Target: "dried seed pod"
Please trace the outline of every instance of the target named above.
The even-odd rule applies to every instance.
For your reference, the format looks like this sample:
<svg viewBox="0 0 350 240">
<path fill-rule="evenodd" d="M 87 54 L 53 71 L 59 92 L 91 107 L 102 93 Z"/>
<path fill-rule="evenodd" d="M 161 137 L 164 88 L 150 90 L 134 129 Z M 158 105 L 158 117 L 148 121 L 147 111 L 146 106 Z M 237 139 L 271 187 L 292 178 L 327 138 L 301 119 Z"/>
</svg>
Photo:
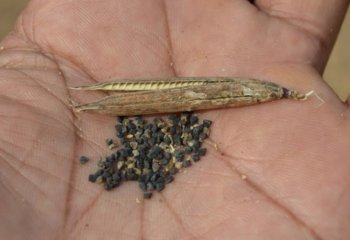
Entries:
<svg viewBox="0 0 350 240">
<path fill-rule="evenodd" d="M 170 80 L 137 82 L 114 82 L 115 90 L 138 91 L 130 93 L 120 93 L 106 97 L 96 102 L 74 106 L 77 112 L 87 111 L 113 115 L 133 116 L 138 115 L 189 111 L 210 109 L 245 106 L 282 99 L 294 99 L 299 100 L 306 99 L 308 95 L 303 94 L 290 90 L 271 82 L 263 81 L 254 79 L 222 78 L 177 78 L 173 87 Z M 90 87 L 78 87 L 72 89 L 87 90 L 108 90 L 110 83 L 103 83 L 101 87 L 94 86 Z M 145 86 L 149 86 L 151 91 L 143 91 L 149 87 Z M 120 86 L 129 86 L 129 88 L 123 88 Z M 199 82 L 203 84 L 196 84 Z M 150 86 L 157 86 L 153 88 Z"/>
</svg>

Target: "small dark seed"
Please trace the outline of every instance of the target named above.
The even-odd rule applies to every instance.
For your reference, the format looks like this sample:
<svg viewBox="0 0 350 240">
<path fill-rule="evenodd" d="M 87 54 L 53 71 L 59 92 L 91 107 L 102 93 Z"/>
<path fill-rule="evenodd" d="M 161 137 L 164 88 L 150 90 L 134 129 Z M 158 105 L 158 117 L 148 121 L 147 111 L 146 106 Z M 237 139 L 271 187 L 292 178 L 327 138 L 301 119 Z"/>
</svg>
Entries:
<svg viewBox="0 0 350 240">
<path fill-rule="evenodd" d="M 151 191 L 154 190 L 154 187 L 152 183 L 151 182 L 147 182 L 146 187 L 147 191 Z"/>
<path fill-rule="evenodd" d="M 169 132 L 172 136 L 173 135 L 176 133 L 176 126 L 174 126 L 176 125 L 172 126 L 169 128 Z"/>
<path fill-rule="evenodd" d="M 174 143 L 177 145 L 181 145 L 182 144 L 181 135 L 179 134 L 174 134 L 173 137 Z"/>
<path fill-rule="evenodd" d="M 171 183 L 174 179 L 174 177 L 170 175 L 165 178 L 165 183 L 167 184 Z"/>
<path fill-rule="evenodd" d="M 155 187 L 158 192 L 162 191 L 165 187 L 165 184 L 163 183 L 156 183 L 156 186 Z"/>
<path fill-rule="evenodd" d="M 188 146 L 187 145 L 184 149 L 184 151 L 186 154 L 190 154 L 192 152 L 192 148 Z"/>
<path fill-rule="evenodd" d="M 200 157 L 198 153 L 193 153 L 191 156 L 192 160 L 196 162 L 200 160 Z"/>
<path fill-rule="evenodd" d="M 110 191 L 113 187 L 113 186 L 107 183 L 104 184 L 104 189 L 108 191 Z"/>
<path fill-rule="evenodd" d="M 144 164 L 144 168 L 149 169 L 151 168 L 151 165 L 149 161 L 145 161 Z"/>
<path fill-rule="evenodd" d="M 160 160 L 160 164 L 164 166 L 168 164 L 169 162 L 169 160 L 165 158 L 163 158 Z"/>
<path fill-rule="evenodd" d="M 185 160 L 182 165 L 184 168 L 191 166 L 191 161 L 189 160 Z"/>
<path fill-rule="evenodd" d="M 170 160 L 172 157 L 172 155 L 168 152 L 164 152 L 163 155 L 165 159 Z"/>
<path fill-rule="evenodd" d="M 112 176 L 112 179 L 116 181 L 119 181 L 121 178 L 119 174 L 118 173 L 114 173 Z"/>
<path fill-rule="evenodd" d="M 129 122 L 127 126 L 129 130 L 134 129 L 136 129 L 137 128 L 135 124 L 133 122 Z"/>
<path fill-rule="evenodd" d="M 146 185 L 146 183 L 144 182 L 139 182 L 139 186 L 141 190 L 146 191 L 147 190 Z"/>
<path fill-rule="evenodd" d="M 203 120 L 203 123 L 204 127 L 210 128 L 209 127 L 211 126 L 212 122 L 211 120 Z"/>
<path fill-rule="evenodd" d="M 207 149 L 205 148 L 201 148 L 198 150 L 198 154 L 201 156 L 204 156 L 206 153 Z"/>
<path fill-rule="evenodd" d="M 118 116 L 117 119 L 119 123 L 122 123 L 125 117 L 121 116 Z"/>
<path fill-rule="evenodd" d="M 98 176 L 94 174 L 90 174 L 88 178 L 89 181 L 92 182 L 96 182 L 96 180 Z"/>
<path fill-rule="evenodd" d="M 193 115 L 190 117 L 190 124 L 193 125 L 197 123 L 198 121 L 198 117 Z"/>
<path fill-rule="evenodd" d="M 113 144 L 114 143 L 113 139 L 108 138 L 107 140 L 106 138 L 106 143 L 108 146 Z"/>
<path fill-rule="evenodd" d="M 194 150 L 198 150 L 200 148 L 201 144 L 199 141 L 194 141 L 194 142 L 192 146 L 193 151 Z"/>
<path fill-rule="evenodd" d="M 178 171 L 178 169 L 174 167 L 170 169 L 169 172 L 172 176 L 173 175 L 177 173 Z"/>
<path fill-rule="evenodd" d="M 145 199 L 150 199 L 152 196 L 152 192 L 144 192 L 143 195 Z"/>
<path fill-rule="evenodd" d="M 181 150 L 176 150 L 175 152 L 175 156 L 176 160 L 181 161 L 184 159 L 184 152 L 180 151 Z"/>
<path fill-rule="evenodd" d="M 90 159 L 89 158 L 85 156 L 81 156 L 79 159 L 79 161 L 82 165 L 83 164 L 87 163 Z"/>
</svg>

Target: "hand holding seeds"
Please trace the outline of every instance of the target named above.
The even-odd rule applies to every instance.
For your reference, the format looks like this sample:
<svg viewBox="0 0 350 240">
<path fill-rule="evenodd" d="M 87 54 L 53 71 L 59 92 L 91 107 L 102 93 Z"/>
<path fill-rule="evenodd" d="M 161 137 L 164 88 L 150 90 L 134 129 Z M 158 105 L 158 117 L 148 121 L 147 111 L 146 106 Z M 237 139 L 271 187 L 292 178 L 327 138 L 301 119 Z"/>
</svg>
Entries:
<svg viewBox="0 0 350 240">
<path fill-rule="evenodd" d="M 145 1 L 138 0 L 74 1 L 56 1 L 30 1 L 17 23 L 16 29 L 0 43 L 0 139 L 0 239 L 75 239 L 245 239 L 330 239 L 335 240 L 350 239 L 349 225 L 350 139 L 349 109 L 326 87 L 321 75 L 348 2 L 337 0 L 254 1 L 256 6 L 245 0 L 228 0 L 206 1 L 185 0 Z M 203 139 L 204 131 L 182 128 L 180 123 L 173 129 L 168 114 L 160 116 L 169 128 L 155 127 L 159 122 L 145 116 L 143 120 L 152 127 L 150 131 L 137 127 L 138 116 L 124 118 L 121 122 L 112 117 L 101 114 L 73 112 L 69 99 L 83 105 L 96 102 L 99 98 L 115 93 L 74 91 L 67 88 L 91 84 L 98 80 L 113 81 L 114 77 L 132 79 L 158 77 L 167 78 L 171 76 L 246 76 L 269 81 L 304 94 L 313 88 L 326 102 L 318 109 L 313 97 L 303 101 L 284 99 L 247 107 L 218 110 L 194 111 L 195 118 L 188 125 L 204 125 L 206 119 L 214 122 L 210 127 L 210 136 L 202 142 L 191 142 L 188 132 L 194 138 Z M 215 95 L 209 96 L 209 104 L 219 103 L 218 108 L 224 107 L 232 92 L 225 92 L 215 84 Z M 204 86 L 193 86 L 183 97 L 183 101 L 198 97 L 200 107 L 207 90 Z M 245 102 L 254 100 L 247 88 L 240 95 Z M 158 173 L 131 181 L 139 171 Z M 210 139 L 219 145 L 220 153 L 208 144 Z M 138 137 L 147 139 L 147 146 L 134 140 Z M 112 154 L 124 156 L 125 160 L 112 160 Z M 125 126 L 124 119 L 129 119 L 130 126 L 114 128 L 115 124 Z M 179 169 L 175 175 L 167 174 L 160 176 L 168 170 Z M 121 110 L 111 103 L 108 111 Z M 117 166 L 114 174 L 109 167 L 112 162 Z M 143 162 L 137 159 L 144 153 L 146 157 Z M 108 106 L 114 98 L 102 103 Z M 181 90 L 163 89 L 176 93 Z M 170 158 L 176 168 L 169 166 Z M 181 112 L 174 114 L 181 120 Z M 149 93 L 136 93 L 148 97 Z M 156 130 L 156 140 L 152 129 Z"/>
<path fill-rule="evenodd" d="M 202 124 L 198 124 L 198 117 L 187 112 L 180 115 L 173 115 L 169 116 L 170 123 L 159 118 L 155 118 L 153 123 L 145 123 L 141 116 L 134 119 L 124 118 L 116 127 L 116 134 L 123 147 L 99 162 L 97 171 L 89 176 L 89 181 L 103 183 L 106 190 L 118 187 L 122 181 L 131 180 L 137 180 L 145 198 L 151 198 L 153 190 L 162 191 L 168 183 L 172 182 L 179 169 L 191 166 L 193 162 L 198 161 L 206 152 L 206 148 L 200 148 L 202 143 L 209 135 L 210 120 L 205 120 Z M 249 79 L 214 77 L 216 78 L 178 78 L 136 81 L 128 80 L 103 83 L 90 86 L 73 87 L 74 90 L 98 90 L 127 92 L 116 96 L 107 97 L 96 102 L 75 106 L 76 111 L 88 111 L 120 116 L 133 116 L 143 114 L 154 114 L 213 109 L 218 108 L 244 106 L 287 98 L 299 100 L 308 98 L 307 96 L 270 82 Z M 115 145 L 111 139 L 107 139 L 106 142 L 110 148 Z M 80 159 L 81 163 L 86 157 L 82 156 Z"/>
</svg>

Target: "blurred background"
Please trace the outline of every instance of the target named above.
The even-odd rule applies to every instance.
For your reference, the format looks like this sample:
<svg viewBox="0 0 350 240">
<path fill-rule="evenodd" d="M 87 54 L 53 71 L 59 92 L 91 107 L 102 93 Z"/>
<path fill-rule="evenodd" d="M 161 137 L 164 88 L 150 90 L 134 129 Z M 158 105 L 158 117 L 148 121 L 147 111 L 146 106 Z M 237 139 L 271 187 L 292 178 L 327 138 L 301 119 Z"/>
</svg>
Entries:
<svg viewBox="0 0 350 240">
<path fill-rule="evenodd" d="M 344 22 L 336 43 L 327 66 L 324 74 L 324 78 L 326 81 L 335 91 L 342 100 L 345 100 L 348 94 L 350 94 L 350 11 L 348 11 L 346 18 Z M 0 39 L 2 39 L 12 28 L 17 17 L 25 6 L 28 0 L 0 0 Z"/>
</svg>

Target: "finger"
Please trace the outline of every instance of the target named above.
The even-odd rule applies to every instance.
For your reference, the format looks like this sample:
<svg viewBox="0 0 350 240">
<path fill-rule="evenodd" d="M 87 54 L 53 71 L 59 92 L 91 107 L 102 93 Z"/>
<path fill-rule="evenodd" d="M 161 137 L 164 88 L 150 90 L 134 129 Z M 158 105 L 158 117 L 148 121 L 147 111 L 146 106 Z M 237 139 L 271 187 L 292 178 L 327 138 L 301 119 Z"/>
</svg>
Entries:
<svg viewBox="0 0 350 240">
<path fill-rule="evenodd" d="M 349 0 L 336 0 L 332 1 L 326 0 L 320 0 L 316 1 L 312 0 L 256 0 L 255 5 L 263 11 L 269 14 L 269 15 L 281 18 L 311 34 L 320 40 L 322 44 L 330 50 L 334 42 L 341 25 L 349 3 Z"/>
</svg>

